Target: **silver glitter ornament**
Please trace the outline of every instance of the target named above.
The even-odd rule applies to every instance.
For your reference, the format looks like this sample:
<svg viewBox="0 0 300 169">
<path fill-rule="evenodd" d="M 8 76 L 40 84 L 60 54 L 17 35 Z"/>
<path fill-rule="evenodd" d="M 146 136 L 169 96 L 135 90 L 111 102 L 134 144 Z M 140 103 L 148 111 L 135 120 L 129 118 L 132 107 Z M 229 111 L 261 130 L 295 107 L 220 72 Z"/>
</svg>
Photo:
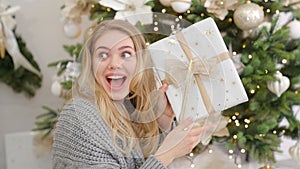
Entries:
<svg viewBox="0 0 300 169">
<path fill-rule="evenodd" d="M 264 13 L 261 7 L 258 5 L 254 3 L 247 3 L 240 5 L 235 11 L 233 16 L 235 25 L 239 28 L 243 30 L 249 30 L 255 28 L 260 25 L 263 21 L 264 17 Z"/>
</svg>

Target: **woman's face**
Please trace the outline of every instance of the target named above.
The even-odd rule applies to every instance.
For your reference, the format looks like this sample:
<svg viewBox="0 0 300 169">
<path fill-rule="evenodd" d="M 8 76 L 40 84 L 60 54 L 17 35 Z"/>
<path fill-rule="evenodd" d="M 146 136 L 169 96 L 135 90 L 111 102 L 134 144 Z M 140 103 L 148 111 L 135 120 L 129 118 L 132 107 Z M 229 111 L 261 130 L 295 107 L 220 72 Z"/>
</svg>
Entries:
<svg viewBox="0 0 300 169">
<path fill-rule="evenodd" d="M 132 39 L 129 36 L 122 32 L 117 30 L 112 30 L 105 33 L 96 41 L 95 46 L 95 51 L 92 56 L 92 66 L 95 77 L 97 82 L 102 85 L 104 89 L 108 94 L 112 100 L 121 100 L 125 98 L 129 93 L 129 85 L 132 79 L 135 72 L 137 61 L 135 49 Z"/>
</svg>

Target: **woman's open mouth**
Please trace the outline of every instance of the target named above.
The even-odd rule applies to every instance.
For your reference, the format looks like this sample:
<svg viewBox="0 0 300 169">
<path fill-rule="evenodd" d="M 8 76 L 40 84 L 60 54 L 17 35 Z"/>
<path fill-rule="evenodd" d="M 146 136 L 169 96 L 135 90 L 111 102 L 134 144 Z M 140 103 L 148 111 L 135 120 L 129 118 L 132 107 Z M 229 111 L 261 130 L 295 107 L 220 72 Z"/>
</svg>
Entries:
<svg viewBox="0 0 300 169">
<path fill-rule="evenodd" d="M 123 75 L 108 75 L 110 76 L 106 76 L 106 79 L 108 84 L 111 89 L 115 89 L 116 90 L 122 88 L 125 81 L 126 81 L 127 77 Z"/>
</svg>

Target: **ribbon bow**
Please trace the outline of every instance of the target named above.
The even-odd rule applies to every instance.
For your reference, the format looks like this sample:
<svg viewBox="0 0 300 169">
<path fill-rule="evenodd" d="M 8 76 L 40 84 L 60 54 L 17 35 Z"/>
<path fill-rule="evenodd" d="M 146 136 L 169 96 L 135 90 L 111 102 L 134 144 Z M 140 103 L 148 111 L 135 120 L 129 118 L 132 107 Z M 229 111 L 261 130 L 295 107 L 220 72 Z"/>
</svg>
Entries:
<svg viewBox="0 0 300 169">
<path fill-rule="evenodd" d="M 211 76 L 214 72 L 213 66 L 217 64 L 218 60 L 214 58 L 210 58 L 206 60 L 199 60 L 201 59 L 197 57 L 190 59 L 189 63 L 175 59 L 171 59 L 167 60 L 168 65 L 166 66 L 167 70 L 166 70 L 168 74 L 166 76 L 166 80 L 165 78 L 166 83 L 171 84 L 177 87 L 181 86 L 181 84 L 186 84 L 188 79 L 187 80 L 187 76 L 189 73 L 193 75 L 198 75 L 207 76 L 205 77 Z M 174 75 L 176 76 L 171 76 Z"/>
<path fill-rule="evenodd" d="M 35 68 L 27 60 L 21 53 L 15 36 L 12 30 L 15 28 L 16 23 L 12 16 L 16 11 L 20 9 L 20 7 L 19 6 L 6 8 L 8 7 L 6 6 L 8 5 L 0 4 L 0 52 L 1 58 L 5 58 L 5 50 L 7 51 L 12 58 L 14 65 L 14 69 L 16 69 L 20 66 L 22 66 L 26 69 L 40 76 L 40 72 Z"/>
</svg>

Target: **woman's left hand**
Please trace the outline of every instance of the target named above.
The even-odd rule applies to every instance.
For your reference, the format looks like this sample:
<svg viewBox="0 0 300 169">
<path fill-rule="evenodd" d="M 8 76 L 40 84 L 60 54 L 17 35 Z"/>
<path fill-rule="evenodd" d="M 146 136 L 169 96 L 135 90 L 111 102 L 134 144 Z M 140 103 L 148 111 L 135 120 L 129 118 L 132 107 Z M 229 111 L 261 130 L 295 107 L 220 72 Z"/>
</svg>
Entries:
<svg viewBox="0 0 300 169">
<path fill-rule="evenodd" d="M 161 88 L 159 90 L 163 92 L 164 96 L 163 98 L 159 98 L 161 99 L 165 99 L 166 105 L 164 111 L 158 116 L 157 120 L 160 127 L 163 131 L 169 131 L 171 128 L 172 123 L 174 119 L 175 115 L 167 98 L 166 94 L 167 88 L 168 90 L 168 86 L 167 84 L 163 84 Z"/>
</svg>

